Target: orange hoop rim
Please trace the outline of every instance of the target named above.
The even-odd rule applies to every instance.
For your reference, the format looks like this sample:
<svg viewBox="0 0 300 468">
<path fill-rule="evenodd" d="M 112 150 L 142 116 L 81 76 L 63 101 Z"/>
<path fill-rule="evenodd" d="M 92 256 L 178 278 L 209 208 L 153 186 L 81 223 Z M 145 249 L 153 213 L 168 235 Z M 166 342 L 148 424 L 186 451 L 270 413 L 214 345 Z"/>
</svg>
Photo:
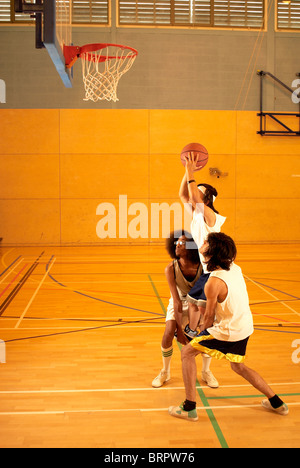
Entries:
<svg viewBox="0 0 300 468">
<path fill-rule="evenodd" d="M 91 53 L 110 47 L 116 47 L 123 50 L 127 50 L 132 52 L 132 55 L 121 57 L 114 55 L 105 56 L 101 57 L 99 61 L 103 62 L 109 59 L 118 59 L 133 58 L 138 55 L 138 51 L 131 47 L 123 45 L 110 43 L 94 43 L 90 44 L 87 44 L 81 47 L 77 46 L 68 46 L 64 45 L 64 50 L 63 50 L 65 58 L 66 67 L 71 68 L 77 60 L 79 58 L 83 58 L 90 61 L 95 61 L 95 56 Z"/>
</svg>

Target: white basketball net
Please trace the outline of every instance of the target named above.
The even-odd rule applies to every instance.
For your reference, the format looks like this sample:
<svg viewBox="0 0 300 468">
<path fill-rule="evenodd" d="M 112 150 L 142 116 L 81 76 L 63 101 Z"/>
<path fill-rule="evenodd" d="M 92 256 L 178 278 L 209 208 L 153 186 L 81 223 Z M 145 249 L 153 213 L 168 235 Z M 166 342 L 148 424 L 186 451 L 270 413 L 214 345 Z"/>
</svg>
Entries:
<svg viewBox="0 0 300 468">
<path fill-rule="evenodd" d="M 117 94 L 117 86 L 120 79 L 131 67 L 136 57 L 136 54 L 133 50 L 113 45 L 107 45 L 99 50 L 81 53 L 80 56 L 82 63 L 82 71 L 85 90 L 85 96 L 84 100 L 91 100 L 95 102 L 99 100 L 118 101 Z"/>
</svg>

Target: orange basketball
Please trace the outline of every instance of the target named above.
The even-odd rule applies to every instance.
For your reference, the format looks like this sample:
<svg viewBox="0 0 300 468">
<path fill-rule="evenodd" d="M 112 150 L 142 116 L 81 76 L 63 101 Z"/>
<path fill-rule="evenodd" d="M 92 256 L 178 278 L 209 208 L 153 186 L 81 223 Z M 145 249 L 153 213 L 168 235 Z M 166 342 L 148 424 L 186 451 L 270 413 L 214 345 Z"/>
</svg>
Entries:
<svg viewBox="0 0 300 468">
<path fill-rule="evenodd" d="M 188 144 L 182 149 L 181 154 L 181 161 L 184 166 L 186 165 L 185 157 L 188 156 L 188 153 L 193 152 L 194 156 L 198 156 L 197 166 L 199 166 L 199 170 L 201 169 L 207 164 L 209 156 L 207 149 L 202 145 L 198 143 L 192 143 Z"/>
</svg>

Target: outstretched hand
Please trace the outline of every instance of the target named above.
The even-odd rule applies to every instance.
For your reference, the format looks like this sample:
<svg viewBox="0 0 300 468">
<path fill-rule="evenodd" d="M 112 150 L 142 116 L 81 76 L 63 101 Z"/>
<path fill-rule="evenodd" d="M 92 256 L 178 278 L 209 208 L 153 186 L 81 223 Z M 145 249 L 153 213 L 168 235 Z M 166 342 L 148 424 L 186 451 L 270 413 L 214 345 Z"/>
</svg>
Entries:
<svg viewBox="0 0 300 468">
<path fill-rule="evenodd" d="M 186 166 L 186 170 L 192 172 L 198 171 L 203 167 L 198 165 L 197 164 L 199 158 L 199 156 L 196 152 L 196 154 L 193 152 L 189 152 L 187 156 L 185 156 Z"/>
</svg>

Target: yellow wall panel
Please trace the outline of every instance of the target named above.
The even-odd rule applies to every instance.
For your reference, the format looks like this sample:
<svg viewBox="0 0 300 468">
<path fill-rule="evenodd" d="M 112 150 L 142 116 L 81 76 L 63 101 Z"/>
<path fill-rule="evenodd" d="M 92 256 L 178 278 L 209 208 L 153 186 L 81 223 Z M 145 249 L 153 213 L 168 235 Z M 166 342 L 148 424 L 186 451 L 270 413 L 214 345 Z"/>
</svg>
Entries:
<svg viewBox="0 0 300 468">
<path fill-rule="evenodd" d="M 59 153 L 59 110 L 27 109 L 2 109 L 0 112 L 0 154 L 44 154 Z"/>
<path fill-rule="evenodd" d="M 256 112 L 248 112 L 237 112 L 237 154 L 280 154 L 283 158 L 287 155 L 294 154 L 300 154 L 299 145 L 300 147 L 299 137 L 266 136 L 262 136 L 257 134 L 260 124 L 260 118 L 258 117 Z M 271 122 L 268 128 L 274 130 L 278 130 L 281 128 L 276 124 Z M 295 121 L 299 126 L 299 121 L 293 116 L 293 122 Z"/>
<path fill-rule="evenodd" d="M 224 199 L 218 197 L 215 203 L 215 206 L 220 215 L 226 217 L 226 220 L 222 227 L 222 232 L 232 237 L 237 242 L 236 227 L 236 202 L 235 198 L 229 199 L 230 198 Z"/>
<path fill-rule="evenodd" d="M 82 154 L 93 153 L 104 153 L 113 154 L 117 153 L 126 154 L 144 154 L 148 152 L 148 110 L 74 110 L 60 110 L 61 120 L 60 124 L 61 148 L 61 153 L 78 153 Z"/>
<path fill-rule="evenodd" d="M 1 226 L 1 236 L 6 244 L 60 244 L 60 208 L 59 200 L 45 200 L 0 200 Z"/>
<path fill-rule="evenodd" d="M 155 198 L 166 197 L 178 197 L 179 189 L 182 179 L 185 173 L 185 169 L 180 160 L 179 155 L 152 154 L 150 157 L 150 196 Z M 196 183 L 208 183 L 217 189 L 220 198 L 230 198 L 235 197 L 235 155 L 217 155 L 211 154 L 206 166 L 195 174 Z M 218 177 L 210 174 L 209 168 L 218 168 L 223 174 L 227 173 L 227 175 Z"/>
<path fill-rule="evenodd" d="M 207 166 L 195 175 L 197 182 L 205 182 L 215 186 L 219 193 L 215 205 L 220 213 L 228 218 L 222 230 L 239 242 L 289 242 L 300 241 L 298 209 L 299 200 L 300 150 L 300 138 L 264 137 L 256 134 L 259 122 L 256 112 L 157 110 L 17 110 L 0 111 L 0 203 L 1 235 L 4 243 L 35 244 L 49 243 L 108 244 L 162 243 L 165 232 L 181 226 L 185 215 L 177 194 L 184 172 L 179 156 L 181 148 L 190 141 L 198 141 L 208 148 L 210 156 Z M 115 236 L 101 238 L 98 233 L 105 228 L 105 219 L 110 209 L 109 228 L 115 227 Z M 228 175 L 218 178 L 210 173 L 209 168 L 215 168 Z M 176 220 L 168 219 L 170 208 L 178 209 Z"/>
<path fill-rule="evenodd" d="M 148 198 L 148 182 L 149 178 L 148 161 L 148 155 L 138 155 L 132 154 L 129 156 L 122 154 L 111 154 L 107 155 L 99 154 L 63 154 L 61 157 L 61 176 L 62 198 L 118 198 L 119 194 L 125 194 L 129 197 L 135 197 Z"/>
<path fill-rule="evenodd" d="M 299 207 L 299 200 L 295 200 L 278 198 L 272 199 L 238 199 L 236 203 L 236 240 L 240 242 L 292 242 L 299 241 L 300 223 L 300 217 L 297 215 Z"/>
<path fill-rule="evenodd" d="M 281 198 L 300 198 L 300 155 L 280 155 L 276 154 L 272 155 L 267 154 L 261 155 L 250 155 L 237 155 L 236 181 L 238 198 L 272 198 L 276 197 Z M 287 139 L 285 144 L 289 145 Z"/>
<path fill-rule="evenodd" d="M 72 199 L 68 200 L 66 199 L 62 200 L 61 208 L 62 218 L 61 224 L 62 236 L 62 243 L 72 244 L 76 243 L 80 244 L 89 243 L 95 244 L 100 243 L 110 244 L 121 243 L 127 244 L 148 242 L 149 214 L 148 199 L 132 199 L 125 196 L 116 199 L 112 199 L 108 197 L 104 199 L 82 199 L 76 200 Z M 137 237 L 141 231 L 145 237 Z"/>
<path fill-rule="evenodd" d="M 0 198 L 59 198 L 59 155 L 22 155 L 0 155 L 1 178 L 0 191 Z"/>
<path fill-rule="evenodd" d="M 193 142 L 197 142 L 203 144 L 207 149 L 210 154 L 230 154 L 235 153 L 236 145 L 236 113 L 233 111 L 209 111 L 187 110 L 150 110 L 150 153 L 167 154 L 180 154 L 181 149 L 187 144 Z"/>
</svg>

